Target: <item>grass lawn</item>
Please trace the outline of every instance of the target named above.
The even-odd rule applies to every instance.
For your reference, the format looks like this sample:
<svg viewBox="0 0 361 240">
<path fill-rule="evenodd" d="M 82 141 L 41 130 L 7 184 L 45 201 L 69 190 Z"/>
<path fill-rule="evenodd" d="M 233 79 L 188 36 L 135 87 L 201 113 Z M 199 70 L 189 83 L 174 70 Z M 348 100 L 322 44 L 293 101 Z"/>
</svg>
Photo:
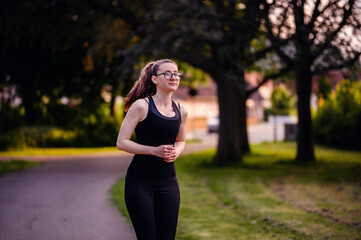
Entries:
<svg viewBox="0 0 361 240">
<path fill-rule="evenodd" d="M 21 160 L 13 160 L 9 161 L 0 161 L 0 175 L 3 173 L 20 170 L 23 169 L 31 167 L 40 165 L 42 163 L 37 162 L 33 162 Z"/>
<path fill-rule="evenodd" d="M 0 151 L 0 157 L 3 156 L 32 156 L 61 155 L 65 155 L 86 154 L 94 153 L 109 152 L 117 152 L 119 151 L 115 146 L 113 147 L 109 147 L 87 148 L 36 148 L 18 149 L 14 150 Z"/>
<path fill-rule="evenodd" d="M 10 150 L 4 151 L 0 151 L 0 157 L 8 157 L 8 156 L 21 158 L 23 156 L 57 156 L 76 155 L 97 153 L 112 152 L 120 152 L 115 146 L 113 147 L 109 147 L 87 148 L 33 148 Z M 0 174 L 6 172 L 15 171 L 30 167 L 37 166 L 43 163 L 32 161 L 26 161 L 19 159 L 15 159 L 10 161 L 0 161 Z"/>
<path fill-rule="evenodd" d="M 62 155 L 60 156 L 67 155 L 90 154 L 94 153 L 113 152 L 119 152 L 119 150 L 115 147 L 117 146 L 111 146 L 109 147 L 104 147 L 82 148 L 31 148 L 19 149 L 0 151 L 0 157 L 17 156 L 55 156 Z M 186 141 L 188 143 L 201 142 L 201 140 L 199 139 L 191 139 Z"/>
<path fill-rule="evenodd" d="M 212 160 L 215 150 L 180 157 L 176 163 L 178 176 L 181 192 L 181 204 L 177 240 L 203 240 L 260 239 L 361 239 L 361 152 L 342 151 L 320 147 L 316 147 L 317 163 L 305 166 L 293 163 L 296 147 L 295 143 L 266 143 L 252 146 L 252 154 L 245 156 L 243 163 L 232 164 L 223 166 L 213 165 Z M 123 214 L 127 215 L 123 199 L 124 178 L 113 187 L 113 198 Z"/>
<path fill-rule="evenodd" d="M 99 147 L 97 148 L 34 148 L 20 149 L 14 150 L 0 151 L 0 157 L 8 157 L 8 156 L 21 158 L 23 156 L 57 156 L 76 155 L 96 153 L 109 152 L 118 152 L 119 150 L 115 147 Z M 0 161 L 0 174 L 6 172 L 15 171 L 30 167 L 37 166 L 43 163 L 32 161 L 26 161 L 19 159 L 15 159 L 10 161 Z"/>
</svg>

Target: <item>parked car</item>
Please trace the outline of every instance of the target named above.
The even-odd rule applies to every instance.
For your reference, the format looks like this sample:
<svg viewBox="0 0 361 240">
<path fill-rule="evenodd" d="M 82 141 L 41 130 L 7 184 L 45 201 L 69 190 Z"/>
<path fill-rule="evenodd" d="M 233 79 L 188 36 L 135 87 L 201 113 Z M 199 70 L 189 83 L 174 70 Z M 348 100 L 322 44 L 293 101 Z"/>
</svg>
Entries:
<svg viewBox="0 0 361 240">
<path fill-rule="evenodd" d="M 219 130 L 219 116 L 215 116 L 217 117 L 208 118 L 207 120 L 207 124 L 208 132 L 210 133 L 214 132 L 218 132 Z"/>
</svg>

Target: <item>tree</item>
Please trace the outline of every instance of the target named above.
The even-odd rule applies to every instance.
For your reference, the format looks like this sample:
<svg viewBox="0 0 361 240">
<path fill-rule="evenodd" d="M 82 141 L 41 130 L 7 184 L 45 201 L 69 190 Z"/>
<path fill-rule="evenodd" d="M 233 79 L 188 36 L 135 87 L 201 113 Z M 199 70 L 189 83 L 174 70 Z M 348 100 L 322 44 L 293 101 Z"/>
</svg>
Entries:
<svg viewBox="0 0 361 240">
<path fill-rule="evenodd" d="M 295 74 L 298 100 L 298 116 L 299 120 L 298 125 L 297 150 L 296 161 L 305 162 L 310 162 L 315 161 L 314 146 L 312 135 L 312 127 L 310 107 L 310 100 L 312 80 L 313 75 L 324 73 L 328 70 L 342 68 L 353 64 L 359 59 L 361 51 L 361 2 L 352 0 L 343 1 L 335 0 L 324 1 L 318 0 L 313 1 L 295 0 L 274 0 L 265 2 L 266 26 L 269 38 L 273 47 L 279 56 L 292 70 Z"/>
<path fill-rule="evenodd" d="M 241 161 L 244 150 L 249 151 L 246 121 L 246 100 L 249 94 L 246 89 L 246 83 L 244 79 L 244 73 L 247 67 L 255 61 L 266 54 L 269 49 L 265 47 L 257 51 L 251 46 L 252 40 L 258 37 L 262 14 L 262 1 L 258 0 L 246 1 L 202 1 L 187 0 L 168 3 L 156 4 L 154 11 L 150 13 L 142 31 L 143 37 L 139 39 L 139 44 L 134 46 L 127 54 L 151 49 L 148 53 L 152 56 L 169 56 L 190 64 L 208 73 L 215 81 L 217 85 L 220 111 L 220 123 L 219 140 L 215 162 L 230 162 Z"/>
<path fill-rule="evenodd" d="M 271 50 L 266 44 L 255 44 L 265 33 L 259 31 L 264 7 L 261 0 L 253 1 L 235 1 L 231 0 L 225 1 L 194 1 L 188 0 L 171 2 L 161 1 L 142 2 L 137 4 L 138 9 L 134 9 L 134 5 L 121 5 L 122 12 L 130 13 L 133 17 L 132 32 L 134 41 L 125 48 L 119 49 L 118 54 L 126 59 L 122 66 L 125 69 L 131 69 L 140 59 L 144 60 L 145 55 L 147 59 L 163 57 L 170 57 L 187 63 L 208 73 L 216 82 L 218 86 L 218 92 L 220 112 L 220 130 L 217 153 L 214 162 L 227 162 L 242 161 L 242 154 L 249 151 L 246 120 L 246 109 L 245 100 L 261 85 L 272 77 L 276 77 L 286 72 L 287 68 L 264 78 L 258 87 L 247 91 L 247 84 L 244 79 L 244 73 L 247 68 Z M 123 16 L 117 16 L 127 21 Z"/>
<path fill-rule="evenodd" d="M 246 99 L 255 89 L 247 92 L 244 71 L 255 61 L 271 50 L 266 45 L 256 49 L 253 41 L 265 33 L 259 31 L 262 19 L 263 0 L 234 1 L 236 0 L 218 1 L 184 0 L 170 3 L 162 0 L 144 1 L 140 0 L 108 1 L 91 0 L 84 2 L 67 0 L 50 2 L 38 0 L 34 2 L 18 1 L 14 3 L 6 1 L 3 9 L 21 9 L 26 17 L 18 19 L 16 14 L 7 13 L 3 19 L 9 19 L 16 25 L 7 25 L 4 20 L 0 23 L 4 30 L 3 39 L 7 36 L 18 38 L 15 42 L 5 41 L 3 56 L 12 60 L 2 66 L 2 76 L 11 76 L 12 81 L 21 87 L 20 92 L 24 100 L 28 122 L 36 122 L 37 106 L 44 94 L 48 93 L 50 100 L 57 99 L 64 94 L 82 99 L 81 108 L 92 111 L 92 107 L 99 105 L 99 91 L 106 83 L 113 87 L 112 91 L 119 91 L 119 88 L 129 89 L 133 73 L 138 71 L 137 64 L 152 57 L 168 56 L 183 61 L 208 73 L 218 85 L 221 124 L 216 162 L 226 162 L 241 161 L 243 152 L 249 150 L 246 121 Z M 118 44 L 116 39 L 107 40 L 107 34 L 94 34 L 94 29 L 99 29 L 98 19 L 108 20 L 108 16 L 111 21 L 121 21 L 123 30 L 115 30 L 110 27 L 105 32 L 116 34 L 127 28 Z M 114 56 L 100 54 L 110 44 L 115 51 Z M 27 60 L 21 62 L 17 56 L 26 52 Z M 25 89 L 38 89 L 28 96 Z M 10 67 L 25 66 L 18 72 Z M 18 34 L 17 28 L 24 29 L 24 34 Z M 30 24 L 25 20 L 35 15 Z M 58 89 L 50 95 L 49 89 Z M 75 34 L 67 38 L 69 31 Z M 31 62 L 28 69 L 25 62 Z M 113 81 L 118 78 L 119 82 Z M 82 92 L 81 87 L 86 90 Z"/>
<path fill-rule="evenodd" d="M 129 76 L 129 72 L 117 68 L 124 59 L 115 57 L 115 46 L 126 46 L 131 26 L 131 14 L 124 14 L 124 19 L 128 19 L 130 23 L 120 20 L 113 21 L 113 15 L 121 14 L 121 7 L 116 6 L 116 1 L 72 1 L 68 0 L 56 1 L 41 0 L 29 1 L 22 0 L 14 1 L 5 0 L 0 3 L 1 14 L 0 19 L 0 83 L 7 85 L 16 86 L 17 92 L 21 98 L 27 124 L 49 124 L 68 127 L 73 123 L 76 115 L 80 118 L 93 114 L 104 102 L 101 93 L 106 88 L 112 92 L 112 110 L 114 105 L 114 96 L 118 94 L 122 86 L 117 81 L 122 73 Z M 61 102 L 61 98 L 68 98 L 69 104 L 65 105 Z"/>
<path fill-rule="evenodd" d="M 59 113 L 59 99 L 63 96 L 78 96 L 89 83 L 90 74 L 83 71 L 83 61 L 88 47 L 93 41 L 92 37 L 97 25 L 96 19 L 100 16 L 83 4 L 74 5 L 71 1 L 52 1 L 39 0 L 35 1 L 1 1 L 0 29 L 1 39 L 0 81 L 9 78 L 8 84 L 16 85 L 24 107 L 26 122 L 30 124 L 45 123 L 50 123 L 58 117 L 62 118 L 62 114 L 55 115 L 53 119 L 43 120 L 54 113 Z M 52 114 L 45 115 L 47 110 L 52 111 Z"/>
</svg>

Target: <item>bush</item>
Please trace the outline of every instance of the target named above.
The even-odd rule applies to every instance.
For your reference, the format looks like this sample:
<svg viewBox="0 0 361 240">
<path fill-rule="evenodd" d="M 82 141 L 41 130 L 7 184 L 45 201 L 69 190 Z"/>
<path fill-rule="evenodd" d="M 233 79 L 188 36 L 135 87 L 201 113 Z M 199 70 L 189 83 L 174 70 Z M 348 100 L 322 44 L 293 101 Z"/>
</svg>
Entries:
<svg viewBox="0 0 361 240">
<path fill-rule="evenodd" d="M 91 113 L 85 112 L 80 112 L 74 120 L 73 122 L 73 126 L 77 127 L 77 136 L 75 140 L 75 145 L 83 147 L 108 146 L 114 146 L 116 141 L 121 121 L 122 116 L 112 116 L 109 108 L 105 104 Z"/>
<path fill-rule="evenodd" d="M 51 148 L 66 147 L 90 147 L 111 146 L 115 145 L 118 132 L 118 124 L 116 124 L 110 120 L 104 121 L 98 124 L 90 124 L 74 130 L 66 130 L 55 127 L 42 126 L 24 127 L 16 129 L 0 135 L 0 150 L 2 150 L 32 148 L 43 148 L 47 147 Z"/>
<path fill-rule="evenodd" d="M 271 100 L 272 106 L 267 115 L 268 117 L 268 114 L 279 115 L 288 115 L 290 112 L 295 106 L 295 101 L 293 97 L 285 87 L 278 87 L 273 90 L 273 91 L 271 95 Z"/>
<path fill-rule="evenodd" d="M 67 129 L 51 126 L 35 126 L 19 127 L 15 129 L 0 133 L 0 150 L 40 147 L 92 147 L 115 146 L 117 136 L 119 129 L 121 120 L 121 116 L 110 116 L 109 108 L 105 107 L 94 110 L 94 113 L 79 111 L 71 121 Z"/>
<path fill-rule="evenodd" d="M 331 95 L 329 99 L 325 100 L 321 99 L 319 108 L 314 119 L 314 130 L 315 138 L 318 143 L 345 149 L 357 149 L 361 150 L 361 143 L 359 140 L 361 133 L 361 82 L 351 82 L 348 80 L 343 80 L 336 89 L 335 93 Z"/>
<path fill-rule="evenodd" d="M 101 119 L 103 120 L 98 120 L 94 122 L 91 122 L 87 124 L 82 126 L 82 128 L 78 129 L 78 133 L 75 139 L 74 145 L 78 147 L 92 147 L 109 146 L 113 146 L 115 145 L 119 129 L 119 125 L 111 119 L 105 120 L 107 119 Z"/>
<path fill-rule="evenodd" d="M 76 138 L 76 133 L 72 132 L 53 127 L 24 127 L 16 129 L 4 134 L 0 137 L 0 148 L 1 150 L 25 148 L 38 147 L 69 147 L 73 146 Z"/>
<path fill-rule="evenodd" d="M 1 99 L 0 101 L 0 134 L 3 135 L 3 134 L 8 132 L 13 129 L 18 128 L 22 125 L 24 124 L 24 118 L 23 109 L 19 107 L 12 107 L 9 102 L 1 102 Z"/>
</svg>

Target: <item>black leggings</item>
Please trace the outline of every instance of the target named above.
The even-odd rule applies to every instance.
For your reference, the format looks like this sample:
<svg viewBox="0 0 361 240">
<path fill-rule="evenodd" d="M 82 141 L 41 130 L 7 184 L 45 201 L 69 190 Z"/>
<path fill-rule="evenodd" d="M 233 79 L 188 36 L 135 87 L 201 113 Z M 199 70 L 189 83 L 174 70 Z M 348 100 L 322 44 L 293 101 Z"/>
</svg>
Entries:
<svg viewBox="0 0 361 240">
<path fill-rule="evenodd" d="M 173 177 L 158 182 L 154 181 L 151 182 L 128 176 L 127 175 L 125 182 L 125 203 L 133 225 L 138 240 L 170 240 L 175 239 L 177 225 L 180 200 L 180 196 L 177 178 Z"/>
</svg>

